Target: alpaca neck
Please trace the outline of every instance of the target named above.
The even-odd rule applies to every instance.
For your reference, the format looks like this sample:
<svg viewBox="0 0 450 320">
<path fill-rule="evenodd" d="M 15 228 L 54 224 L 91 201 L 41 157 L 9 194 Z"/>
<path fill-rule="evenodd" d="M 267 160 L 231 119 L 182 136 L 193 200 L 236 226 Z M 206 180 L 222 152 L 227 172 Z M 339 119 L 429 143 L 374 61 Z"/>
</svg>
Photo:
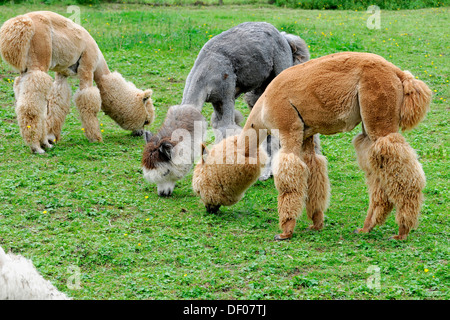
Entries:
<svg viewBox="0 0 450 320">
<path fill-rule="evenodd" d="M 101 92 L 103 87 L 102 82 L 102 77 L 111 73 L 105 60 L 103 56 L 104 55 L 101 55 L 100 60 L 95 71 L 94 72 L 94 80 L 99 88 L 99 89 Z"/>
</svg>

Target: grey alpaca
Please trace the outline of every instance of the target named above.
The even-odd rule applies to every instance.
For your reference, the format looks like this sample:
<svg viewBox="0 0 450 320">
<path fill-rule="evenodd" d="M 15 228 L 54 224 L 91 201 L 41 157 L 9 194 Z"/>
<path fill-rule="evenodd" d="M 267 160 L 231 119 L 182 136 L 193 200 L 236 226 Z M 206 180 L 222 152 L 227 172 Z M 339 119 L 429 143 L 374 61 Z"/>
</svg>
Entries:
<svg viewBox="0 0 450 320">
<path fill-rule="evenodd" d="M 205 102 L 211 103 L 215 109 L 211 122 L 216 134 L 216 142 L 225 137 L 226 129 L 235 129 L 240 130 L 235 121 L 235 100 L 241 93 L 246 93 L 245 100 L 251 109 L 267 86 L 280 72 L 289 67 L 309 60 L 309 51 L 304 41 L 300 37 L 279 31 L 271 24 L 264 22 L 244 22 L 214 37 L 206 43 L 200 51 L 192 69 L 187 78 L 181 104 L 191 104 L 201 110 Z"/>
</svg>

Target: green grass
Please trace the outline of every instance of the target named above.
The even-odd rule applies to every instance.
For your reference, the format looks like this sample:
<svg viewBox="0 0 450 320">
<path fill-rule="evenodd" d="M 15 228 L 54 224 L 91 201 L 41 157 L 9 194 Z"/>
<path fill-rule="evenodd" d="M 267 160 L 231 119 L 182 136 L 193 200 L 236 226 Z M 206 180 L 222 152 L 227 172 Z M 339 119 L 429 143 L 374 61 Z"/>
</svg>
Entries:
<svg viewBox="0 0 450 320">
<path fill-rule="evenodd" d="M 351 141 L 361 127 L 347 133 L 322 137 L 323 152 L 328 158 L 332 194 L 323 232 L 305 231 L 309 223 L 304 214 L 298 221 L 293 239 L 286 242 L 274 242 L 272 237 L 279 232 L 276 193 L 272 180 L 256 183 L 236 205 L 224 208 L 216 215 L 207 214 L 199 199 L 192 194 L 191 175 L 179 182 L 171 198 L 157 198 L 156 186 L 147 184 L 143 179 L 140 164 L 144 141 L 119 128 L 111 119 L 100 113 L 104 142 L 100 144 L 89 144 L 82 132 L 78 113 L 74 106 L 63 128 L 63 139 L 54 149 L 42 156 L 32 155 L 21 139 L 15 115 L 12 81 L 16 75 L 4 62 L 0 65 L 0 246 L 32 259 L 40 272 L 60 289 L 76 299 L 449 299 L 448 241 L 449 107 L 449 8 L 381 12 L 381 30 L 366 28 L 367 13 L 354 11 L 298 10 L 261 5 L 210 7 L 157 7 L 123 4 L 81 6 L 81 23 L 96 39 L 112 70 L 117 70 L 140 88 L 153 88 L 157 119 L 150 129 L 156 131 L 164 119 L 169 106 L 180 103 L 185 80 L 201 47 L 211 37 L 243 21 L 268 21 L 280 30 L 295 33 L 304 38 L 310 47 L 312 58 L 346 50 L 378 53 L 426 82 L 434 92 L 430 113 L 419 127 L 405 134 L 407 140 L 417 151 L 427 177 L 425 200 L 419 226 L 405 242 L 387 241 L 397 230 L 394 215 L 368 235 L 353 234 L 353 230 L 362 226 L 369 202 L 363 173 L 358 168 Z M 2 5 L 0 21 L 31 10 L 50 10 L 69 16 L 64 5 Z M 67 269 L 74 265 L 81 270 L 81 288 L 69 289 L 66 284 L 72 274 Z M 369 266 L 380 267 L 380 289 L 374 289 L 367 285 Z M 239 99 L 236 106 L 247 116 L 246 105 Z M 213 108 L 207 103 L 202 111 L 209 118 Z M 71 82 L 74 92 L 78 84 L 74 78 Z"/>
</svg>

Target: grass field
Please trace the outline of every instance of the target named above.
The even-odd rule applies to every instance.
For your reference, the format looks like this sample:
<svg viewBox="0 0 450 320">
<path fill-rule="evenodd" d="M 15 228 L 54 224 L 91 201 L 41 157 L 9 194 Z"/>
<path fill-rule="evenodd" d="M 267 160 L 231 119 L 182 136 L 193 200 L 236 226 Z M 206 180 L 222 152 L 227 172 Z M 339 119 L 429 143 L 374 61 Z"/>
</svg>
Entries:
<svg viewBox="0 0 450 320">
<path fill-rule="evenodd" d="M 164 119 L 168 106 L 180 103 L 185 80 L 201 47 L 213 36 L 243 21 L 268 21 L 282 31 L 298 34 L 309 44 L 312 58 L 340 51 L 360 51 L 376 53 L 425 81 L 434 92 L 430 113 L 417 129 L 404 134 L 407 140 L 417 152 L 427 177 L 425 199 L 419 226 L 405 242 L 387 241 L 398 230 L 393 213 L 384 225 L 367 235 L 354 234 L 353 230 L 362 226 L 368 205 L 368 197 L 363 173 L 358 167 L 351 141 L 361 127 L 349 133 L 322 137 L 323 154 L 328 158 L 332 196 L 323 231 L 307 232 L 308 221 L 304 214 L 298 221 L 293 240 L 275 243 L 273 236 L 278 233 L 277 194 L 272 180 L 256 183 L 238 204 L 224 208 L 216 215 L 207 214 L 200 200 L 193 194 L 190 175 L 178 184 L 171 198 L 158 198 L 155 186 L 147 184 L 143 179 L 140 164 L 144 141 L 119 128 L 111 119 L 101 114 L 104 143 L 91 145 L 83 135 L 77 109 L 73 106 L 64 126 L 62 141 L 44 156 L 31 155 L 20 136 L 14 110 L 13 81 L 16 75 L 5 63 L 0 65 L 0 246 L 32 259 L 40 272 L 60 289 L 75 299 L 449 299 L 449 160 L 449 118 L 450 42 L 448 31 L 450 12 L 448 7 L 415 10 L 381 11 L 381 29 L 369 29 L 366 25 L 369 14 L 360 11 L 294 10 L 267 5 L 162 7 L 125 4 L 81 6 L 81 23 L 97 41 L 110 67 L 141 88 L 152 88 L 157 117 L 150 130 L 156 131 Z M 70 17 L 64 5 L 2 5 L 0 13 L 0 23 L 16 15 L 34 10 L 51 10 Z M 67 286 L 75 266 L 80 270 L 80 287 Z M 249 112 L 240 98 L 236 105 L 246 116 Z M 207 103 L 202 111 L 209 118 L 213 108 Z M 379 279 L 379 286 L 370 286 L 374 278 Z M 72 79 L 73 92 L 77 87 L 77 81 Z"/>
</svg>

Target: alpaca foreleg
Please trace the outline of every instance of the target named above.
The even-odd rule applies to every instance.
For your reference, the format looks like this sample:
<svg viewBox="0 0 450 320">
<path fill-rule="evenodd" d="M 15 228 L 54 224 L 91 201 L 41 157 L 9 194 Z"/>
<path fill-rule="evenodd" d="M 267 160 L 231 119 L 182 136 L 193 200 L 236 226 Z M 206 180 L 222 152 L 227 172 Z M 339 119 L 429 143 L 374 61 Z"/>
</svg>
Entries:
<svg viewBox="0 0 450 320">
<path fill-rule="evenodd" d="M 320 141 L 318 136 L 311 137 L 304 141 L 303 148 L 304 160 L 309 170 L 308 183 L 307 181 L 308 189 L 306 203 L 306 210 L 308 218 L 312 220 L 313 224 L 309 228 L 313 230 L 321 230 L 323 227 L 324 213 L 329 205 L 330 186 L 327 169 L 327 161 L 325 157 L 317 153 L 320 148 Z"/>
<path fill-rule="evenodd" d="M 97 87 L 88 87 L 76 92 L 74 96 L 74 100 L 77 108 L 79 111 L 85 135 L 90 142 L 101 142 L 102 138 L 100 130 L 100 127 L 97 115 L 100 110 L 101 106 L 101 98 L 99 90 Z"/>
<path fill-rule="evenodd" d="M 62 127 L 65 121 L 66 116 L 70 111 L 70 105 L 71 91 L 66 77 L 58 73 L 56 73 L 51 92 L 49 98 L 48 106 L 47 125 L 48 130 L 47 135 L 47 139 L 49 143 L 54 144 L 60 140 L 61 132 Z"/>
<path fill-rule="evenodd" d="M 301 214 L 306 196 L 307 192 L 308 168 L 306 164 L 295 153 L 286 153 L 282 148 L 274 160 L 274 179 L 275 185 L 278 191 L 278 203 L 279 223 L 282 233 L 275 236 L 275 240 L 282 240 L 289 239 L 292 237 L 296 222 L 297 217 Z"/>
<path fill-rule="evenodd" d="M 14 89 L 16 96 L 16 107 L 15 109 L 20 130 L 22 137 L 33 153 L 42 154 L 46 152 L 41 147 L 48 148 L 52 147 L 47 140 L 47 130 L 46 123 L 48 98 L 52 85 L 52 78 L 45 72 L 38 70 L 32 70 L 16 78 Z"/>
</svg>

